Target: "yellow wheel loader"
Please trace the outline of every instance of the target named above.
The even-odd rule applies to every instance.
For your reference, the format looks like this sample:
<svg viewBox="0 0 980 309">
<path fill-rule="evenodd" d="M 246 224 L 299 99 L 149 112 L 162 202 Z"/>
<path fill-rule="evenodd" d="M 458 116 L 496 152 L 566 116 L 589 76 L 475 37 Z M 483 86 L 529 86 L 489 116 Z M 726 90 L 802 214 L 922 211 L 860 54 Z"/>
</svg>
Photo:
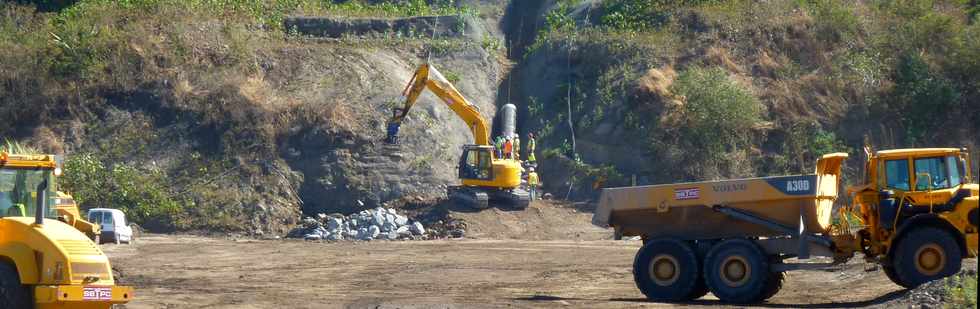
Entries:
<svg viewBox="0 0 980 309">
<path fill-rule="evenodd" d="M 55 204 L 57 187 L 55 173 L 57 163 L 51 155 L 16 155 L 0 152 L 0 308 L 109 308 L 114 304 L 128 303 L 134 296 L 132 288 L 115 285 L 108 257 L 84 234 L 72 226 L 58 220 L 56 210 L 51 206 Z"/>
<path fill-rule="evenodd" d="M 82 232 L 97 244 L 100 244 L 101 225 L 86 221 L 81 214 L 78 206 L 71 195 L 60 191 L 58 191 L 55 201 L 55 208 L 57 213 L 58 219 L 74 227 Z"/>
<path fill-rule="evenodd" d="M 494 147 L 490 142 L 490 132 L 488 123 L 483 117 L 476 106 L 467 101 L 443 75 L 427 62 L 417 69 L 403 92 L 405 99 L 402 107 L 396 109 L 392 117 L 388 122 L 388 143 L 395 143 L 398 127 L 408 114 L 423 90 L 428 89 L 439 98 L 461 119 L 468 125 L 476 143 L 463 146 L 458 166 L 458 173 L 461 185 L 448 187 L 448 196 L 453 200 L 479 208 L 488 208 L 490 203 L 502 204 L 521 209 L 527 208 L 530 200 L 530 194 L 521 188 L 522 172 L 521 162 L 515 159 L 498 157 Z"/>
<path fill-rule="evenodd" d="M 709 291 L 724 302 L 751 303 L 764 300 L 776 294 L 782 286 L 785 271 L 825 268 L 845 262 L 860 252 L 867 261 L 880 264 L 885 274 L 898 285 L 909 288 L 958 273 L 963 258 L 977 258 L 978 242 L 978 188 L 966 150 L 950 148 L 886 150 L 875 153 L 866 147 L 865 175 L 862 183 L 847 189 L 853 203 L 834 209 L 839 193 L 841 166 L 848 155 L 844 153 L 826 155 L 819 159 L 813 174 L 604 189 L 593 219 L 594 224 L 614 227 L 616 237 L 641 236 L 644 244 L 634 259 L 633 274 L 637 287 L 652 301 L 685 301 L 702 297 Z M 811 256 L 832 257 L 832 263 L 808 263 Z"/>
</svg>

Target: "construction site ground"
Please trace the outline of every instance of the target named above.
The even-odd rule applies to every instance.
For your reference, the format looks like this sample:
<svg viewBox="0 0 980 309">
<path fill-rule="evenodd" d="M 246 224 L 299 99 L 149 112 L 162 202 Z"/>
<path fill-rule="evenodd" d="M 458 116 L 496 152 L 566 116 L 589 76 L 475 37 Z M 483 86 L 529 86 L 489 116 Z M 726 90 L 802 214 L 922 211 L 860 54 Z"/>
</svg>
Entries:
<svg viewBox="0 0 980 309">
<path fill-rule="evenodd" d="M 104 245 L 104 249 L 111 259 L 120 281 L 137 289 L 137 300 L 124 308 L 350 308 L 562 307 L 613 308 L 668 307 L 672 304 L 648 303 L 634 286 L 631 270 L 634 255 L 642 243 L 635 240 L 612 241 L 609 232 L 589 225 L 590 214 L 550 204 L 534 204 L 526 213 L 495 210 L 458 215 L 466 218 L 470 231 L 465 239 L 424 241 L 310 242 L 299 240 L 265 240 L 156 234 L 144 235 L 133 245 Z M 906 291 L 891 283 L 881 271 L 865 271 L 870 266 L 854 258 L 850 263 L 830 270 L 788 272 L 783 290 L 760 307 L 792 308 L 805 307 L 905 307 Z M 692 307 L 720 305 L 717 299 L 710 295 L 684 305 Z M 964 267 L 976 269 L 976 260 L 967 260 Z M 545 223 L 550 227 L 537 229 L 533 225 Z"/>
</svg>

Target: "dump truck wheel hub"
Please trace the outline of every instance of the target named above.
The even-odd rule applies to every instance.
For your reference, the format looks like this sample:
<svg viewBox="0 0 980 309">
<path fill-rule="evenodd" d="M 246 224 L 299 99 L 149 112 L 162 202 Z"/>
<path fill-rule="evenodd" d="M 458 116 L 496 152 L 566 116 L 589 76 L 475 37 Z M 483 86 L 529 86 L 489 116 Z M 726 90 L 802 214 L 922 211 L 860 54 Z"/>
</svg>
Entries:
<svg viewBox="0 0 980 309">
<path fill-rule="evenodd" d="M 736 287 L 744 285 L 751 277 L 752 270 L 747 260 L 741 256 L 730 256 L 721 263 L 720 276 L 723 282 L 730 287 Z"/>
<path fill-rule="evenodd" d="M 917 271 L 928 276 L 938 275 L 945 267 L 946 256 L 944 251 L 938 244 L 927 244 L 918 249 L 915 255 L 916 259 L 916 264 Z"/>
<path fill-rule="evenodd" d="M 651 262 L 649 272 L 650 272 L 650 276 L 657 285 L 664 286 L 669 286 L 676 282 L 680 278 L 679 264 L 676 258 L 669 255 L 662 254 L 654 257 Z"/>
</svg>

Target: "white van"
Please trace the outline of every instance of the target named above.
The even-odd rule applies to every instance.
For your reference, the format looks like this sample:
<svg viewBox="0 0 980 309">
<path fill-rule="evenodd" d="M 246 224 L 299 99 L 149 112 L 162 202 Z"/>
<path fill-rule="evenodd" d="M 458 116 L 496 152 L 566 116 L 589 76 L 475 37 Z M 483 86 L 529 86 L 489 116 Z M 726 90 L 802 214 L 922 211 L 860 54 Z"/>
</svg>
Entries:
<svg viewBox="0 0 980 309">
<path fill-rule="evenodd" d="M 97 208 L 93 208 L 88 211 L 88 221 L 93 223 L 100 224 L 101 228 L 100 243 L 113 242 L 117 244 L 122 243 L 130 244 L 133 240 L 133 233 L 132 229 L 128 224 L 125 218 L 125 214 L 121 211 L 117 209 Z"/>
</svg>

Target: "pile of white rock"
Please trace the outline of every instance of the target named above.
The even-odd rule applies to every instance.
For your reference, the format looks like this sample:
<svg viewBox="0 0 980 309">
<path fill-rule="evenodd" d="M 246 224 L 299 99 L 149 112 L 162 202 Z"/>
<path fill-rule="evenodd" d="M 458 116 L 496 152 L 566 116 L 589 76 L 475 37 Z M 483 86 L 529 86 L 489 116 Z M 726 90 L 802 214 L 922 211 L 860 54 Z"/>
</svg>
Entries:
<svg viewBox="0 0 980 309">
<path fill-rule="evenodd" d="M 310 240 L 370 240 L 381 239 L 392 240 L 425 238 L 426 230 L 420 222 L 414 221 L 405 216 L 398 214 L 395 209 L 379 207 L 371 210 L 366 210 L 346 216 L 338 214 L 329 215 L 319 214 L 314 218 L 305 218 L 302 225 L 289 232 L 288 237 Z"/>
</svg>

